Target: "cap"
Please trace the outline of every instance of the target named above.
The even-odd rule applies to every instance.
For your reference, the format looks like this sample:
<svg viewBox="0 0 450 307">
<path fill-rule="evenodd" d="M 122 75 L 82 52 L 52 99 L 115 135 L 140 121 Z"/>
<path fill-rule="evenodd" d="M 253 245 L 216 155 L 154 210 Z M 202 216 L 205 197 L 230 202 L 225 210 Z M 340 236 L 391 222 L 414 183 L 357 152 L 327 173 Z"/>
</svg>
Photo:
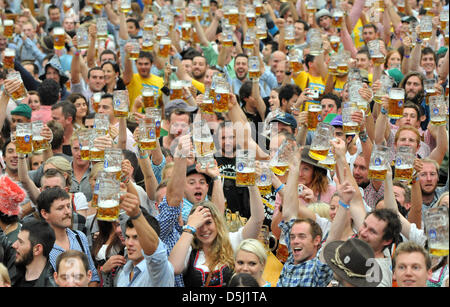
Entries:
<svg viewBox="0 0 450 307">
<path fill-rule="evenodd" d="M 323 121 L 323 123 L 326 123 L 331 125 L 335 127 L 342 127 L 343 125 L 342 116 L 338 114 L 334 113 L 331 113 L 327 115 Z"/>
<path fill-rule="evenodd" d="M 400 84 L 400 83 L 404 77 L 404 76 L 401 71 L 397 68 L 393 68 L 393 69 L 388 70 L 388 74 L 395 80 L 396 84 Z"/>
<path fill-rule="evenodd" d="M 315 16 L 316 18 L 316 20 L 317 24 L 318 24 L 321 17 L 326 16 L 332 17 L 332 16 L 329 10 L 325 9 L 322 9 L 318 11 Z"/>
<path fill-rule="evenodd" d="M 204 173 L 199 173 L 196 168 L 196 164 L 192 164 L 187 167 L 186 176 L 188 176 L 194 174 L 199 174 L 204 175 L 205 178 L 208 184 L 211 182 L 212 178 L 206 174 Z"/>
<path fill-rule="evenodd" d="M 291 114 L 287 113 L 282 113 L 284 114 L 281 114 L 272 119 L 271 122 L 276 122 L 274 121 L 280 122 L 287 125 L 291 126 L 294 130 L 297 128 L 297 122 L 295 118 Z"/>
<path fill-rule="evenodd" d="M 16 115 L 23 116 L 29 119 L 31 119 L 32 111 L 31 107 L 26 104 L 19 104 L 15 109 L 11 111 L 11 115 Z"/>
<path fill-rule="evenodd" d="M 184 100 L 180 99 L 176 99 L 168 102 L 165 106 L 165 114 L 167 118 L 173 110 L 178 109 L 179 109 L 186 112 L 194 112 L 199 108 L 197 107 L 188 105 Z"/>
</svg>

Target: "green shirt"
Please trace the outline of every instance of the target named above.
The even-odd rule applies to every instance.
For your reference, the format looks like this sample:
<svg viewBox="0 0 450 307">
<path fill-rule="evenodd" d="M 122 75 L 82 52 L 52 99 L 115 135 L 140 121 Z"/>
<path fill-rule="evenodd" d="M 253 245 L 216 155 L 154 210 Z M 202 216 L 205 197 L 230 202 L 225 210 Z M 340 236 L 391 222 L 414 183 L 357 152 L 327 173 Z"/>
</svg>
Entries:
<svg viewBox="0 0 450 307">
<path fill-rule="evenodd" d="M 205 57 L 209 66 L 213 66 L 217 65 L 218 55 L 218 54 L 214 49 L 211 42 L 207 47 L 201 46 L 201 48 L 203 51 Z M 235 75 L 234 66 L 234 57 L 225 67 L 228 73 L 228 74 L 232 79 L 236 77 Z"/>
</svg>

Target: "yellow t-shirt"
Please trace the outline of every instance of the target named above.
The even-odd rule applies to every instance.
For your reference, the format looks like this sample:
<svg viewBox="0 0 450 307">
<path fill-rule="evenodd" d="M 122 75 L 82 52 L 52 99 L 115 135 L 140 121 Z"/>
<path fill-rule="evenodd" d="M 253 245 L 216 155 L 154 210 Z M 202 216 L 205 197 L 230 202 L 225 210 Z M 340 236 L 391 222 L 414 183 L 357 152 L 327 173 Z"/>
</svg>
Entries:
<svg viewBox="0 0 450 307">
<path fill-rule="evenodd" d="M 196 80 L 192 79 L 192 84 L 197 90 L 203 94 L 204 94 L 205 90 L 205 86 L 204 83 L 200 82 Z"/>
<path fill-rule="evenodd" d="M 324 93 L 325 87 L 326 82 L 323 80 L 321 76 L 315 77 L 313 76 L 309 73 L 305 71 L 301 71 L 298 76 L 294 79 L 295 84 L 299 86 L 303 92 L 305 88 L 309 88 L 314 90 L 318 90 L 320 95 Z M 320 103 L 320 101 L 316 100 L 306 101 L 305 105 L 306 111 L 309 104 L 310 103 Z"/>
<path fill-rule="evenodd" d="M 358 20 L 354 28 L 352 33 L 354 37 L 353 41 L 356 49 L 358 49 L 363 46 L 365 45 L 365 44 L 362 38 L 362 34 L 363 24 L 360 18 Z"/>
<path fill-rule="evenodd" d="M 127 87 L 129 93 L 130 105 L 130 111 L 134 104 L 134 102 L 137 97 L 141 95 L 142 90 L 143 86 L 153 88 L 155 100 L 160 94 L 160 90 L 164 84 L 163 78 L 150 74 L 150 78 L 143 78 L 137 73 L 135 73 Z"/>
</svg>

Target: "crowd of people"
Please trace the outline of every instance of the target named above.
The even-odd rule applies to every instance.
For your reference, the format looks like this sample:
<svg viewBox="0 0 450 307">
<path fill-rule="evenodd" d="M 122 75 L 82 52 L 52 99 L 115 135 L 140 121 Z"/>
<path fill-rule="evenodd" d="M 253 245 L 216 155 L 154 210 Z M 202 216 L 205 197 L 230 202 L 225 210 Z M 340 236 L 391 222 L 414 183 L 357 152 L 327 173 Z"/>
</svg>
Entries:
<svg viewBox="0 0 450 307">
<path fill-rule="evenodd" d="M 448 287 L 448 208 L 449 0 L 119 0 L 6 0 L 1 2 L 0 50 L 1 54 L 0 139 L 0 286 L 25 287 L 380 287 Z M 399 178 L 403 154 L 411 156 L 410 173 Z M 431 225 L 431 213 L 440 218 L 439 226 Z M 117 163 L 120 168 L 111 174 L 109 166 Z M 115 148 L 120 153 L 110 160 Z"/>
</svg>

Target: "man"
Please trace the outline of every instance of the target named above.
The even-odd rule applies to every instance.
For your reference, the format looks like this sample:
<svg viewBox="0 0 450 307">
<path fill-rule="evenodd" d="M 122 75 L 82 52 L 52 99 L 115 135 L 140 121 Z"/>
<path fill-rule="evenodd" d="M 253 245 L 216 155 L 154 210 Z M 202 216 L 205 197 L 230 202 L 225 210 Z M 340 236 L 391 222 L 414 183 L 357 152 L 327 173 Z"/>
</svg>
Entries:
<svg viewBox="0 0 450 307">
<path fill-rule="evenodd" d="M 11 129 L 12 131 L 16 131 L 17 122 L 18 123 L 29 123 L 31 122 L 32 110 L 27 104 L 19 104 L 15 109 L 11 111 Z"/>
<path fill-rule="evenodd" d="M 281 86 L 286 77 L 286 61 L 280 61 L 276 66 L 276 68 L 274 74 L 277 80 L 278 86 Z"/>
<path fill-rule="evenodd" d="M 284 52 L 277 50 L 270 55 L 269 62 L 270 70 L 274 76 L 275 74 L 276 76 L 276 70 L 278 66 L 279 63 L 283 63 L 287 60 L 286 55 Z"/>
<path fill-rule="evenodd" d="M 57 6 L 53 4 L 48 7 L 47 11 L 49 19 L 48 23 L 47 24 L 47 30 L 48 32 L 48 28 L 51 24 L 56 22 L 59 23 L 61 22 L 61 15 L 60 8 Z"/>
<path fill-rule="evenodd" d="M 324 95 L 323 95 L 320 101 L 320 104 L 322 108 L 322 113 L 321 115 L 324 120 L 329 113 L 337 114 L 341 114 L 341 108 L 342 100 L 336 95 L 332 93 L 328 93 Z"/>
<path fill-rule="evenodd" d="M 125 239 L 125 243 L 127 250 L 128 260 L 121 271 L 118 276 L 117 283 L 117 287 L 174 287 L 174 271 L 172 265 L 169 263 L 167 250 L 165 245 L 159 238 L 160 230 L 158 222 L 155 218 L 149 215 L 144 215 L 139 206 L 139 199 L 135 194 L 128 193 L 121 197 L 121 207 L 130 218 L 126 221 Z"/>
<path fill-rule="evenodd" d="M 129 37 L 134 39 L 141 38 L 142 36 L 142 31 L 140 30 L 140 26 L 138 21 L 136 19 L 132 18 L 128 18 L 126 21 L 127 29 Z"/>
<path fill-rule="evenodd" d="M 295 77 L 293 77 L 294 83 L 299 86 L 303 92 L 307 87 L 312 90 L 316 90 L 320 95 L 324 93 L 326 81 L 327 74 L 327 68 L 325 63 L 323 54 L 316 56 L 309 54 L 305 58 L 305 66 L 307 67 L 307 71 L 302 71 Z M 317 103 L 319 103 L 318 98 L 315 98 L 310 101 Z"/>
<path fill-rule="evenodd" d="M 172 151 L 175 144 L 173 141 L 180 136 L 186 132 L 191 122 L 191 114 L 189 113 L 196 111 L 198 107 L 188 106 L 183 100 L 171 100 L 166 106 L 165 110 L 167 121 L 163 121 L 163 127 L 168 131 L 168 135 L 161 138 L 160 143 L 164 149 L 166 148 Z"/>
<path fill-rule="evenodd" d="M 270 41 L 264 45 L 264 47 L 261 53 L 262 53 L 264 65 L 265 65 L 266 69 L 270 69 L 270 60 L 272 56 L 273 53 L 278 50 L 278 43 L 274 41 Z"/>
<path fill-rule="evenodd" d="M 313 219 L 298 219 L 299 204 L 298 201 L 298 192 L 300 161 L 300 150 L 297 150 L 294 156 L 289 163 L 289 173 L 284 193 L 284 197 L 282 213 L 283 219 L 279 226 L 284 236 L 290 254 L 284 265 L 276 287 L 326 287 L 331 280 L 333 275 L 332 271 L 328 265 L 319 259 L 319 252 L 322 239 L 322 229 Z"/>
<path fill-rule="evenodd" d="M 92 272 L 89 268 L 89 262 L 87 256 L 83 253 L 77 250 L 69 250 L 62 253 L 57 257 L 56 264 L 56 270 L 53 275 L 56 284 L 60 287 L 88 287 L 90 281 L 92 277 Z"/>
<path fill-rule="evenodd" d="M 398 245 L 393 256 L 393 266 L 394 278 L 397 282 L 398 287 L 427 287 L 427 280 L 431 278 L 432 274 L 431 266 L 432 264 L 430 255 L 423 247 L 412 241 L 407 241 Z"/>
<path fill-rule="evenodd" d="M 363 48 L 364 49 L 359 50 L 356 55 L 356 67 L 362 70 L 369 72 L 372 64 L 369 52 L 367 49 Z"/>
<path fill-rule="evenodd" d="M 101 67 L 94 67 L 89 70 L 87 76 L 87 88 L 84 88 L 79 75 L 75 70 L 73 66 L 72 67 L 71 90 L 72 93 L 79 93 L 83 95 L 89 102 L 89 109 L 93 111 L 93 106 L 91 100 L 93 93 L 101 92 L 105 85 L 105 79 L 104 73 Z M 76 63 L 74 60 L 72 63 Z"/>
<path fill-rule="evenodd" d="M 126 121 L 124 124 L 124 118 L 119 118 L 115 117 L 114 112 L 114 100 L 113 102 L 114 96 L 111 94 L 104 94 L 101 98 L 98 108 L 98 114 L 107 114 L 109 118 L 110 127 L 114 127 L 120 130 L 125 128 L 126 132 L 126 149 L 130 150 L 136 154 L 138 154 L 138 149 L 137 145 L 134 140 L 133 134 L 126 126 Z M 114 141 L 117 141 L 120 137 L 120 131 L 119 134 Z"/>
<path fill-rule="evenodd" d="M 321 9 L 321 10 L 317 12 L 315 16 L 317 25 L 324 30 L 327 35 L 331 35 L 335 33 L 336 33 L 336 28 L 332 26 L 332 16 L 330 12 L 326 9 Z"/>
<path fill-rule="evenodd" d="M 131 59 L 130 61 L 129 56 L 132 47 L 131 43 L 124 46 L 127 53 L 125 61 L 125 68 L 123 74 L 123 80 L 129 92 L 130 110 L 132 110 L 134 102 L 137 97 L 141 95 L 141 91 L 144 86 L 152 88 L 154 91 L 155 96 L 160 95 L 160 89 L 163 87 L 164 83 L 163 79 L 154 75 L 149 72 L 153 64 L 153 57 L 150 53 L 141 51 L 137 60 L 136 61 L 136 65 L 138 73 L 133 74 Z"/>
<path fill-rule="evenodd" d="M 289 113 L 286 113 L 278 115 L 270 121 L 272 122 L 270 123 L 276 123 L 276 134 L 278 134 L 282 132 L 286 132 L 290 134 L 295 135 L 297 134 L 297 122 L 294 117 Z"/>
<path fill-rule="evenodd" d="M 74 158 L 63 153 L 64 129 L 62 125 L 58 122 L 53 120 L 50 120 L 47 124 L 48 128 L 52 131 L 53 138 L 51 142 L 51 149 L 54 157 L 55 156 L 62 156 L 68 160 L 70 163 L 73 159 Z"/>
<path fill-rule="evenodd" d="M 204 80 L 207 67 L 208 67 L 207 62 L 205 57 L 198 55 L 200 56 L 195 56 L 192 60 L 192 78 L 199 82 L 204 83 Z"/>
<path fill-rule="evenodd" d="M 44 67 L 44 72 L 39 78 L 40 80 L 51 79 L 55 80 L 59 84 L 60 88 L 60 95 L 61 99 L 66 99 L 70 94 L 66 87 L 66 83 L 69 79 L 65 74 L 59 59 L 57 55 L 54 55 L 48 62 Z M 36 82 L 32 88 L 28 88 L 31 90 L 35 90 L 39 87 L 39 82 Z"/>
<path fill-rule="evenodd" d="M 426 47 L 422 49 L 420 62 L 420 66 L 422 69 L 426 79 L 438 79 L 437 76 L 436 71 L 437 59 L 436 54 L 433 50 L 433 49 L 429 47 Z"/>
<path fill-rule="evenodd" d="M 91 163 L 87 160 L 83 160 L 81 157 L 81 150 L 78 138 L 78 134 L 76 133 L 70 138 L 70 144 L 73 157 L 72 163 L 72 172 L 70 192 L 73 193 L 82 192 L 86 197 L 87 201 L 91 201 L 93 194 L 89 180 L 91 168 Z M 79 209 L 84 209 L 83 207 Z"/>
<path fill-rule="evenodd" d="M 74 127 L 73 125 L 76 118 L 76 107 L 71 102 L 67 101 L 62 101 L 55 104 L 51 107 L 52 116 L 52 120 L 59 122 L 63 126 L 64 130 L 63 153 L 67 155 L 72 156 L 70 145 L 70 140 L 72 136 L 74 131 Z"/>
<path fill-rule="evenodd" d="M 22 27 L 22 31 L 23 35 L 16 35 L 13 40 L 14 45 L 16 50 L 16 60 L 22 61 L 29 60 L 38 65 L 39 68 L 41 68 L 41 64 L 43 60 L 46 56 L 37 46 L 38 42 L 35 29 L 32 23 L 28 21 Z"/>
<path fill-rule="evenodd" d="M 393 189 L 394 195 L 396 200 L 399 205 L 399 211 L 404 217 L 408 217 L 408 212 L 411 207 L 411 188 L 407 185 L 404 183 L 400 181 L 395 181 L 393 184 Z"/>
<path fill-rule="evenodd" d="M 369 23 L 364 25 L 362 31 L 362 38 L 365 44 L 367 45 L 367 41 L 368 42 L 377 38 L 377 34 L 378 30 L 376 26 L 373 24 Z"/>
<path fill-rule="evenodd" d="M 23 223 L 21 231 L 19 233 L 17 241 L 13 243 L 9 242 L 3 232 L 0 236 L 0 241 L 5 253 L 3 262 L 8 265 L 9 272 L 15 272 L 11 275 L 12 287 L 54 287 L 55 285 L 52 279 L 52 269 L 49 260 L 49 254 L 55 241 L 55 234 L 52 228 L 44 221 L 31 220 Z"/>
<path fill-rule="evenodd" d="M 429 159 L 422 159 L 422 170 L 419 172 L 418 177 L 422 194 L 423 205 L 422 206 L 422 217 L 425 211 L 436 206 L 438 198 L 445 192 L 449 190 L 448 183 L 448 179 L 446 185 L 442 187 L 437 186 L 439 178 L 439 164 L 435 160 Z"/>
<path fill-rule="evenodd" d="M 306 39 L 306 35 L 309 29 L 309 27 L 308 23 L 303 20 L 299 19 L 294 22 L 294 39 L 295 37 L 294 47 L 297 48 L 303 49 L 307 46 Z"/>
<path fill-rule="evenodd" d="M 92 279 L 89 286 L 96 287 L 100 280 L 91 255 L 86 235 L 80 231 L 74 231 L 70 229 L 72 218 L 72 208 L 69 194 L 59 187 L 55 187 L 44 190 L 37 199 L 37 206 L 40 217 L 44 219 L 51 227 L 54 230 L 56 239 L 53 248 L 50 253 L 50 261 L 55 271 L 56 271 L 56 257 L 67 250 L 73 249 L 81 251 L 86 254 L 89 260 L 89 268 L 93 274 Z"/>
<path fill-rule="evenodd" d="M 292 113 L 292 108 L 296 102 L 301 92 L 300 88 L 294 84 L 286 84 L 280 88 L 279 96 L 280 106 L 281 111 L 285 112 L 286 113 Z"/>
<path fill-rule="evenodd" d="M 426 104 L 425 98 L 424 83 L 423 84 L 424 78 L 423 74 L 413 71 L 405 75 L 400 84 L 399 87 L 405 89 L 405 100 L 409 100 L 416 104 L 421 106 L 425 112 L 425 116 L 426 116 L 425 120 L 421 120 L 421 126 L 422 130 L 426 130 L 430 119 L 429 109 Z"/>
<path fill-rule="evenodd" d="M 353 176 L 358 186 L 364 189 L 370 184 L 370 181 L 368 177 L 368 166 L 364 157 L 362 153 L 358 155 L 353 164 Z"/>
</svg>

